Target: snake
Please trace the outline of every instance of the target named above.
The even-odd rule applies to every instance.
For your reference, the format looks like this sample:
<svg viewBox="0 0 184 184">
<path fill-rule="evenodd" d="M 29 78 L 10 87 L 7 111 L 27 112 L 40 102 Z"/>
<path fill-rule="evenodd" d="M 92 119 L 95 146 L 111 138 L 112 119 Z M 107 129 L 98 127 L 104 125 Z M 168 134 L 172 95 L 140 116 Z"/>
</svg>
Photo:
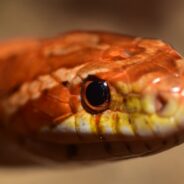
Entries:
<svg viewBox="0 0 184 184">
<path fill-rule="evenodd" d="M 63 162 L 75 161 L 120 160 L 156 154 L 180 144 L 184 141 L 184 63 L 183 57 L 168 44 L 158 39 L 135 37 L 116 33 L 97 31 L 73 31 L 50 38 L 34 39 L 18 39 L 6 41 L 0 43 L 0 131 L 5 139 L 9 138 L 33 154 Z"/>
</svg>

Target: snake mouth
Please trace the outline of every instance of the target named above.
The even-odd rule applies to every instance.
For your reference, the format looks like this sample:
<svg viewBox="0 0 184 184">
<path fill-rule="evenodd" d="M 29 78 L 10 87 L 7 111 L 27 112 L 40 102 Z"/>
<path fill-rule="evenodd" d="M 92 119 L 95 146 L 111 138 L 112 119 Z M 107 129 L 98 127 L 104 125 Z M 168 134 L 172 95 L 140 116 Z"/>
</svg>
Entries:
<svg viewBox="0 0 184 184">
<path fill-rule="evenodd" d="M 126 103 L 122 104 L 122 107 L 116 104 L 118 108 L 112 103 L 109 109 L 100 114 L 91 114 L 85 111 L 84 109 L 77 113 L 69 117 L 63 121 L 59 123 L 51 130 L 42 129 L 42 136 L 45 135 L 52 141 L 52 137 L 55 142 L 73 144 L 105 142 L 117 142 L 121 141 L 125 143 L 128 142 L 134 142 L 138 141 L 142 142 L 149 140 L 163 140 L 173 136 L 182 134 L 184 125 L 183 124 L 184 120 L 183 116 L 184 112 L 184 106 L 180 102 L 178 98 L 174 97 L 166 100 L 166 98 L 152 94 L 145 94 L 141 96 L 131 94 L 126 96 Z"/>
</svg>

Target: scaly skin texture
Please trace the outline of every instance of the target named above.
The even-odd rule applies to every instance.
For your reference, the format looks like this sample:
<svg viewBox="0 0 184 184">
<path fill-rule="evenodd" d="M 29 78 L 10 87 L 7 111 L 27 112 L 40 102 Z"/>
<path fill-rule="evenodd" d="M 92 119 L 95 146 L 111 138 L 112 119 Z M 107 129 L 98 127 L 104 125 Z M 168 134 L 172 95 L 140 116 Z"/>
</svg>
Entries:
<svg viewBox="0 0 184 184">
<path fill-rule="evenodd" d="M 128 158 L 150 154 L 162 151 L 183 142 L 183 129 L 184 123 L 183 116 L 184 112 L 183 69 L 184 67 L 182 57 L 167 44 L 159 40 L 151 39 L 146 39 L 109 33 L 99 32 L 71 32 L 52 39 L 34 40 L 16 40 L 0 44 L 0 115 L 3 134 L 8 137 L 12 136 L 14 140 L 24 140 L 24 146 L 30 151 L 42 156 L 46 156 L 54 160 L 68 161 L 73 160 L 92 160 L 121 159 Z M 107 108 L 97 113 L 92 113 L 83 105 L 82 101 L 85 101 L 85 93 L 80 92 L 86 80 L 90 75 L 107 82 L 110 90 L 110 101 Z"/>
</svg>

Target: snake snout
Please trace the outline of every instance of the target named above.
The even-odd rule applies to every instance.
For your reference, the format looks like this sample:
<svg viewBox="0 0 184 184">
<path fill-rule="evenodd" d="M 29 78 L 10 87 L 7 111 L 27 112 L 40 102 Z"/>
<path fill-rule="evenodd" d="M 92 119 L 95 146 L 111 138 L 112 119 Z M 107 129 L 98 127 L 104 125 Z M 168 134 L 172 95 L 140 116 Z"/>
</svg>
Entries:
<svg viewBox="0 0 184 184">
<path fill-rule="evenodd" d="M 153 132 L 157 135 L 164 137 L 170 135 L 181 134 L 183 133 L 184 125 L 184 89 L 181 78 L 177 77 L 169 76 L 155 82 L 150 83 L 143 91 L 142 94 L 142 100 L 143 114 L 147 116 L 148 117 L 149 125 L 151 125 Z"/>
<path fill-rule="evenodd" d="M 145 108 L 144 108 L 147 113 L 156 113 L 161 116 L 173 116 L 174 114 L 178 109 L 178 108 L 184 104 L 184 86 L 180 77 L 172 76 L 167 76 L 163 78 L 157 78 L 153 80 L 150 84 L 145 87 L 142 93 L 143 98 L 143 102 L 145 102 Z"/>
</svg>

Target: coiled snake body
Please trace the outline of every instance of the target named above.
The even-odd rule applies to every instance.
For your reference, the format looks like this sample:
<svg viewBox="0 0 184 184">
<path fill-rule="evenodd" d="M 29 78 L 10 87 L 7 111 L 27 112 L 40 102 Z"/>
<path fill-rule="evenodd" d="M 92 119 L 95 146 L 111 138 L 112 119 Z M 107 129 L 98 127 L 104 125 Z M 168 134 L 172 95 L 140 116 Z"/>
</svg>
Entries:
<svg viewBox="0 0 184 184">
<path fill-rule="evenodd" d="M 97 32 L 71 32 L 52 39 L 12 41 L 0 44 L 0 113 L 2 134 L 6 137 L 10 137 L 14 140 L 21 140 L 24 147 L 36 154 L 63 161 L 76 160 L 91 160 L 122 159 L 146 155 L 162 151 L 183 142 L 184 112 L 184 88 L 183 62 L 182 57 L 167 44 L 159 40 L 151 39 L 146 39 L 109 33 Z"/>
</svg>

